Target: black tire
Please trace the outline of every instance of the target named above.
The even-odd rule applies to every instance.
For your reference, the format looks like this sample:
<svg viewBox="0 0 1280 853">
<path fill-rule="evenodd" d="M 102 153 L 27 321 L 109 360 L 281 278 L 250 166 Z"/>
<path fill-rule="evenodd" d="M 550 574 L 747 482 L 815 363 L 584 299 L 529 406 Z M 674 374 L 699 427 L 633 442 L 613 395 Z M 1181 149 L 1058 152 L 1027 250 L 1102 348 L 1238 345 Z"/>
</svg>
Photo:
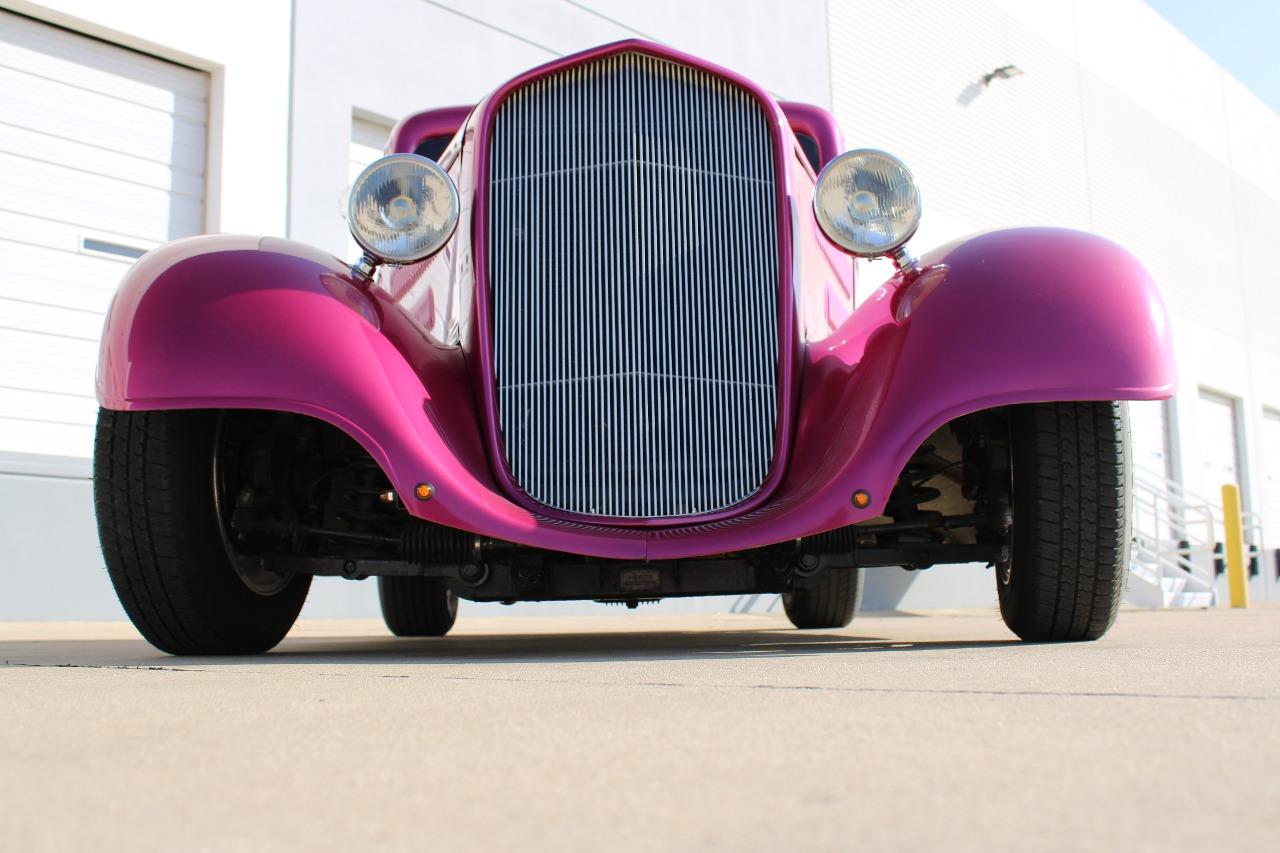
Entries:
<svg viewBox="0 0 1280 853">
<path fill-rule="evenodd" d="M 831 568 L 823 574 L 814 588 L 799 589 L 783 595 L 784 610 L 792 624 L 798 629 L 829 629 L 845 627 L 851 622 L 861 602 L 863 587 L 862 568 Z"/>
<path fill-rule="evenodd" d="M 996 569 L 1001 614 L 1007 626 L 1022 640 L 1044 642 L 1096 640 L 1104 635 L 1114 623 L 1126 585 L 1129 554 L 1128 492 L 1129 480 L 1127 409 L 1122 402 L 1038 403 L 1009 409 L 1013 488 L 1013 541 L 1011 562 Z"/>
<path fill-rule="evenodd" d="M 142 635 L 159 650 L 176 655 L 227 655 L 265 652 L 279 643 L 291 628 L 305 600 L 312 577 L 298 574 L 272 595 L 263 595 L 250 589 L 235 570 L 223 542 L 214 502 L 213 453 L 219 413 L 210 411 L 126 412 L 100 410 L 96 429 L 93 486 L 99 535 L 108 573 L 125 612 Z"/>
<path fill-rule="evenodd" d="M 396 577 L 378 577 L 379 598 L 384 621 L 390 631 L 397 637 L 437 637 L 446 635 L 455 623 L 459 598 L 447 586 L 444 580 L 439 578 Z"/>
</svg>

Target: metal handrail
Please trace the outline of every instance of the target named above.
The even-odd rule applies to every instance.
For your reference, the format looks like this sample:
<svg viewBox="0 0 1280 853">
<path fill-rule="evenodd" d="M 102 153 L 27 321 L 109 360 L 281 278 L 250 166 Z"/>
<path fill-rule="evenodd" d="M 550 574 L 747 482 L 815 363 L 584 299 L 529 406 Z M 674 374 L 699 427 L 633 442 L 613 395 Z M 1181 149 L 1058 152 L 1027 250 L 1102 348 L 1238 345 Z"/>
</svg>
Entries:
<svg viewBox="0 0 1280 853">
<path fill-rule="evenodd" d="M 1188 532 L 1196 528 L 1203 528 L 1203 534 L 1198 540 L 1204 543 L 1213 543 L 1216 525 L 1209 507 L 1189 505 L 1174 508 L 1159 492 L 1134 489 L 1134 525 L 1143 520 L 1156 522 L 1157 528 L 1166 528 L 1171 532 L 1176 529 L 1184 529 Z M 1187 535 L 1171 537 L 1175 539 L 1195 538 Z M 1142 513 L 1145 513 L 1151 517 L 1147 520 Z"/>
<path fill-rule="evenodd" d="M 1214 583 L 1214 571 L 1191 559 L 1185 551 L 1151 547 L 1139 539 L 1134 542 L 1135 552 L 1139 555 L 1147 557 L 1147 562 L 1156 564 L 1160 569 L 1176 570 L 1182 574 L 1173 576 L 1182 578 L 1191 577 L 1207 587 Z"/>
<path fill-rule="evenodd" d="M 1134 475 L 1135 485 L 1141 480 L 1170 496 L 1170 502 L 1189 507 L 1208 507 L 1215 527 L 1223 525 L 1223 512 L 1220 500 L 1201 495 L 1169 477 L 1139 466 L 1135 466 Z M 1246 543 L 1253 546 L 1258 550 L 1263 550 L 1265 544 L 1263 519 L 1259 513 L 1251 511 L 1242 512 L 1242 519 L 1244 523 Z"/>
<path fill-rule="evenodd" d="M 1221 508 L 1217 506 L 1217 513 L 1212 512 L 1215 507 L 1212 502 L 1184 488 L 1179 482 L 1135 465 L 1134 484 L 1143 486 L 1153 492 L 1158 493 L 1165 502 L 1174 507 L 1201 512 L 1206 509 L 1210 510 L 1210 517 L 1221 515 Z"/>
<path fill-rule="evenodd" d="M 1166 605 L 1164 581 L 1172 577 L 1187 582 L 1195 592 L 1209 592 L 1212 601 L 1216 600 L 1214 565 L 1214 550 L 1218 525 L 1212 505 L 1196 496 L 1168 477 L 1140 468 L 1135 468 L 1131 493 L 1133 520 L 1131 545 L 1133 561 L 1150 570 L 1156 576 L 1161 607 Z"/>
<path fill-rule="evenodd" d="M 1242 518 L 1246 543 L 1258 552 L 1265 550 L 1264 529 L 1261 515 L 1253 512 L 1242 513 Z"/>
</svg>

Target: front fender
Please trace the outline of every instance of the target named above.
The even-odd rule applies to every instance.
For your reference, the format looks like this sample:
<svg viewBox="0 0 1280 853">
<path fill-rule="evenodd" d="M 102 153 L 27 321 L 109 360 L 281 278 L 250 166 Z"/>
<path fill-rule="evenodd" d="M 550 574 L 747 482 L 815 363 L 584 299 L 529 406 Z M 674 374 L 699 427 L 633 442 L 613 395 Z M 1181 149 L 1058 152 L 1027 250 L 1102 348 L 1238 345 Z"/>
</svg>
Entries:
<svg viewBox="0 0 1280 853">
<path fill-rule="evenodd" d="M 220 235 L 179 240 L 145 256 L 126 275 L 109 310 L 100 353 L 96 392 L 102 407 L 119 410 L 234 408 L 286 411 L 322 419 L 356 439 L 382 468 L 412 513 L 424 519 L 504 539 L 582 553 L 633 559 L 644 557 L 644 538 L 605 528 L 585 530 L 543 519 L 512 503 L 497 489 L 485 457 L 460 349 L 432 344 L 383 290 L 358 287 L 340 261 L 322 252 L 286 240 Z M 435 496 L 425 503 L 413 499 L 415 484 L 426 481 L 435 486 Z"/>
<path fill-rule="evenodd" d="M 786 479 L 765 508 L 717 526 L 666 532 L 650 548 L 650 557 L 680 552 L 683 537 L 699 534 L 706 550 L 739 548 L 752 530 L 767 529 L 773 542 L 864 521 L 881 514 L 902 467 L 930 434 L 956 417 L 991 407 L 1030 402 L 1163 399 L 1171 396 L 1177 384 L 1169 322 L 1159 291 L 1144 268 L 1130 253 L 1101 237 L 1065 229 L 1027 228 L 986 233 L 950 244 L 923 256 L 919 274 L 893 276 L 826 339 L 809 342 L 790 466 Z M 852 506 L 851 495 L 859 488 L 871 492 L 872 504 L 861 511 Z"/>
<path fill-rule="evenodd" d="M 1055 401 L 1164 399 L 1171 396 L 1177 383 L 1169 321 L 1159 292 L 1146 270 L 1131 254 L 1103 237 L 1065 229 L 1027 228 L 992 232 L 961 240 L 924 255 L 918 276 L 896 276 L 869 299 L 870 327 L 842 338 L 839 329 L 826 352 L 816 353 L 807 403 L 820 409 L 833 397 L 844 398 L 853 409 L 871 410 L 865 421 L 856 423 L 857 457 L 871 464 L 851 465 L 847 481 L 872 480 L 882 501 L 904 463 L 927 436 L 950 420 L 973 411 L 1010 404 Z M 846 326 L 857 327 L 857 313 Z"/>
<path fill-rule="evenodd" d="M 923 274 L 896 283 L 889 305 L 903 338 L 882 417 L 897 424 L 896 456 L 912 452 L 929 433 L 954 417 L 981 409 L 1014 403 L 1097 400 L 1150 400 L 1171 397 L 1177 384 L 1169 320 L 1159 291 L 1142 264 L 1126 250 L 1099 236 L 1064 229 L 1025 228 L 992 232 L 952 243 L 922 257 Z"/>
</svg>

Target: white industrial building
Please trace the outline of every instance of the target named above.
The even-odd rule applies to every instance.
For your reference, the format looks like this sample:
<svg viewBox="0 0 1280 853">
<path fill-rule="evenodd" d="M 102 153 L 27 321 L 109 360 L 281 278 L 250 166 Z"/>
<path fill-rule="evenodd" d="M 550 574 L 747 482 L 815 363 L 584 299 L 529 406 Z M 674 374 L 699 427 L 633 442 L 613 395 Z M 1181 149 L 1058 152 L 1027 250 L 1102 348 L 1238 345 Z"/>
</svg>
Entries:
<svg viewBox="0 0 1280 853">
<path fill-rule="evenodd" d="M 706 0 L 231 0 L 199 7 L 154 0 L 0 0 L 0 390 L 0 620 L 122 618 L 101 564 L 92 514 L 89 461 L 94 418 L 93 377 L 101 320 L 119 277 L 136 255 L 169 239 L 208 231 L 282 235 L 351 256 L 340 200 L 355 172 L 378 154 L 395 119 L 423 108 L 471 103 L 517 72 L 592 45 L 637 36 L 669 44 L 757 79 L 777 97 L 827 106 L 839 116 L 849 145 L 884 148 L 904 158 L 924 190 L 925 216 L 914 251 L 978 230 L 1044 223 L 1091 230 L 1117 240 L 1141 257 L 1163 289 L 1175 329 L 1181 384 L 1175 400 L 1132 406 L 1140 543 L 1131 599 L 1140 604 L 1207 603 L 1212 586 L 1212 543 L 1220 538 L 1219 487 L 1234 481 L 1242 490 L 1255 552 L 1253 597 L 1280 600 L 1280 267 L 1267 259 L 1280 228 L 1280 117 L 1140 0 L 891 0 Z M 991 572 L 976 566 L 917 573 L 874 569 L 867 604 L 874 607 L 981 606 L 995 603 Z M 326 579 L 315 585 L 304 616 L 375 615 L 374 586 Z M 884 263 L 863 264 L 859 292 L 865 296 L 888 272 Z"/>
</svg>

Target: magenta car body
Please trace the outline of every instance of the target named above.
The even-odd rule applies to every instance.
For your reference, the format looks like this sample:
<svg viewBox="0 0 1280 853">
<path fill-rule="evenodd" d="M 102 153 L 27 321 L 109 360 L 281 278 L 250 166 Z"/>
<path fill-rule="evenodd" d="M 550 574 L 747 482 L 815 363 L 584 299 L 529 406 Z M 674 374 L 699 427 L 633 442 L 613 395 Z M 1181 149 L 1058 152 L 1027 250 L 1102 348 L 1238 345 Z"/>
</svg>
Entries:
<svg viewBox="0 0 1280 853">
<path fill-rule="evenodd" d="M 348 260 L 284 239 L 217 235 L 180 240 L 147 254 L 127 273 L 108 314 L 97 379 L 98 401 L 109 411 L 264 410 L 293 413 L 326 422 L 356 441 L 384 473 L 405 511 L 417 519 L 492 540 L 552 552 L 623 561 L 674 561 L 749 551 L 881 518 L 904 468 L 928 437 L 963 415 L 1011 405 L 1042 402 L 1148 400 L 1170 397 L 1176 383 L 1169 324 L 1159 293 L 1143 266 L 1122 248 L 1095 235 L 1054 228 L 1023 228 L 980 234 L 934 249 L 878 286 L 854 310 L 854 263 L 820 229 L 812 211 L 816 173 L 843 149 L 842 134 L 830 114 L 814 106 L 776 102 L 760 85 L 702 60 L 644 41 L 624 41 L 557 60 L 511 80 L 473 107 L 434 110 L 407 117 L 393 131 L 388 152 L 412 152 L 427 144 L 457 186 L 461 214 L 457 231 L 442 251 L 421 263 L 382 268 L 374 284 L 353 273 Z M 767 474 L 744 500 L 684 515 L 592 512 L 553 508 L 530 494 L 511 471 L 495 379 L 495 315 L 492 157 L 497 116 L 507 99 L 556 73 L 626 55 L 648 56 L 708 75 L 758 105 L 767 126 L 774 178 L 768 213 L 776 230 L 776 356 L 773 360 L 776 420 Z M 711 262 L 736 265 L 743 246 L 721 246 Z M 660 493 L 664 484 L 653 479 L 630 485 Z M 430 484 L 429 500 L 414 496 L 420 484 Z"/>
</svg>

